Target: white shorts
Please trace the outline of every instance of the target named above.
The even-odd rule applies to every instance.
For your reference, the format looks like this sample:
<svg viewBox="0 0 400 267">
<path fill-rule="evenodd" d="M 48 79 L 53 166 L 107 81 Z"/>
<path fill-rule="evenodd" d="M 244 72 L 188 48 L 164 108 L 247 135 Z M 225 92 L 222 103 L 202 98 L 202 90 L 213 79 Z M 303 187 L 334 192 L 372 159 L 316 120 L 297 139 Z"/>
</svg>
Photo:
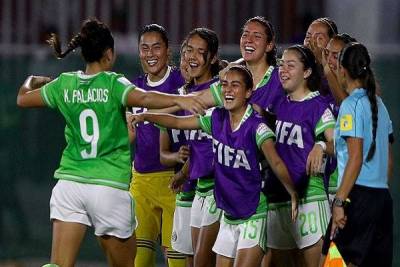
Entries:
<svg viewBox="0 0 400 267">
<path fill-rule="evenodd" d="M 282 203 L 269 203 L 268 219 L 267 226 L 267 247 L 275 249 L 301 249 L 313 245 L 318 242 L 325 233 L 330 219 L 330 210 L 328 200 L 318 200 L 307 203 L 299 204 L 298 211 L 298 218 L 294 224 L 291 220 L 291 205 L 282 205 Z M 280 207 L 274 207 L 274 205 L 278 206 Z"/>
<path fill-rule="evenodd" d="M 59 180 L 53 189 L 50 201 L 50 219 L 55 219 L 66 222 L 74 222 L 94 227 L 96 236 L 108 235 L 124 239 L 131 237 L 137 225 L 134 210 L 135 206 L 134 201 L 129 192 L 122 190 L 106 186 L 80 183 L 72 181 L 63 180 Z"/>
<path fill-rule="evenodd" d="M 229 224 L 222 218 L 220 227 L 216 241 L 213 247 L 213 251 L 218 254 L 227 257 L 231 258 L 235 258 L 238 250 L 241 249 L 246 249 L 254 247 L 258 245 L 265 251 L 266 249 L 266 229 L 267 219 L 264 214 L 263 218 L 254 219 L 250 219 L 243 222 L 239 224 Z"/>
<path fill-rule="evenodd" d="M 220 220 L 222 212 L 221 209 L 217 208 L 213 193 L 206 196 L 199 196 L 196 191 L 195 199 L 194 197 L 191 212 L 191 218 L 190 225 L 191 227 L 200 228 L 204 226 L 208 226 Z"/>
<path fill-rule="evenodd" d="M 193 251 L 191 233 L 190 221 L 191 213 L 191 207 L 186 207 L 176 206 L 174 214 L 173 229 L 171 239 L 171 244 L 173 249 L 178 252 L 188 255 L 193 255 Z"/>
</svg>

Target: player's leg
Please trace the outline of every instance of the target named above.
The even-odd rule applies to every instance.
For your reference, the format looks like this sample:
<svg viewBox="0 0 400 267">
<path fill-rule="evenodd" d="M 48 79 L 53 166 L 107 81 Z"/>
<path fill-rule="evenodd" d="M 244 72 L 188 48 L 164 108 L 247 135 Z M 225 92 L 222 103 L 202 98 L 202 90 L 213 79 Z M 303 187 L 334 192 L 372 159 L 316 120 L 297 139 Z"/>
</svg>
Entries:
<svg viewBox="0 0 400 267">
<path fill-rule="evenodd" d="M 137 225 L 135 214 L 135 202 L 130 193 L 127 191 L 106 186 L 94 185 L 93 191 L 91 195 L 93 199 L 87 206 L 88 212 L 94 227 L 97 238 L 104 251 L 110 266 L 133 267 L 136 254 L 136 242 L 135 229 Z"/>
<path fill-rule="evenodd" d="M 232 258 L 221 255 L 218 254 L 216 257 L 216 267 L 233 267 L 234 263 L 234 258 Z"/>
<path fill-rule="evenodd" d="M 198 267 L 207 266 L 214 266 L 215 264 L 216 255 L 212 250 L 214 244 L 217 237 L 220 225 L 219 221 L 221 217 L 222 211 L 216 207 L 215 200 L 211 190 L 211 192 L 207 192 L 205 197 L 203 197 L 203 202 L 200 208 L 197 212 L 201 214 L 201 221 L 199 234 L 197 240 L 196 247 L 194 247 L 194 266 Z M 194 206 L 192 206 L 193 211 Z"/>
<path fill-rule="evenodd" d="M 264 204 L 265 209 L 264 213 L 260 212 L 260 213 L 254 215 L 246 221 L 238 225 L 240 231 L 238 235 L 237 248 L 237 252 L 235 260 L 235 266 L 252 267 L 260 267 L 264 254 L 267 249 L 266 244 L 267 238 L 266 231 L 267 221 L 266 212 L 266 208 Z"/>
<path fill-rule="evenodd" d="M 256 267 L 260 266 L 261 263 L 264 255 L 263 251 L 259 245 L 256 246 L 251 248 L 238 250 L 237 257 L 235 261 L 235 267 L 243 266 L 244 267 Z"/>
<path fill-rule="evenodd" d="M 161 244 L 164 251 L 164 255 L 166 256 L 169 267 L 186 267 L 186 256 L 182 253 L 175 251 L 172 247 L 171 243 L 173 227 L 176 197 L 176 194 L 169 188 L 169 184 L 173 175 L 173 172 L 162 172 L 158 178 L 159 182 L 159 193 L 157 197 L 157 204 L 162 210 L 161 217 Z"/>
<path fill-rule="evenodd" d="M 83 224 L 72 222 L 65 222 L 55 219 L 53 221 L 53 236 L 52 241 L 51 262 L 64 267 L 74 266 L 76 259 L 80 246 L 85 234 L 87 226 Z"/>
<path fill-rule="evenodd" d="M 301 251 L 301 255 L 305 264 L 306 267 L 315 267 L 319 266 L 320 259 L 322 247 L 323 240 L 321 238 L 318 242 L 308 247 L 302 249 Z"/>
<path fill-rule="evenodd" d="M 295 241 L 291 234 L 292 230 L 293 224 L 291 220 L 291 207 L 287 203 L 279 202 L 277 203 L 269 203 L 268 217 L 267 224 L 267 244 L 268 248 L 271 253 L 272 261 L 274 267 L 296 267 L 295 259 L 297 258 L 296 248 L 297 246 Z"/>
<path fill-rule="evenodd" d="M 157 241 L 160 232 L 161 224 L 161 209 L 155 206 L 155 199 L 157 195 L 157 184 L 154 180 L 154 173 L 145 174 L 133 172 L 133 179 L 131 184 L 130 191 L 134 198 L 136 203 L 136 207 L 135 211 L 138 223 L 136 230 L 136 239 L 137 249 L 135 261 L 135 266 L 146 266 L 150 267 L 155 266 L 156 249 Z"/>
<path fill-rule="evenodd" d="M 114 236 L 109 236 L 107 235 L 98 237 L 99 242 L 101 246 L 105 252 L 109 266 L 118 267 L 135 267 L 136 243 L 136 238 L 135 233 L 130 237 L 125 239 L 121 239 Z"/>
<path fill-rule="evenodd" d="M 297 225 L 297 238 L 296 242 L 300 251 L 299 256 L 304 262 L 305 266 L 310 267 L 315 267 L 319 265 L 322 248 L 323 240 L 322 238 L 325 234 L 328 226 L 330 214 L 329 203 L 328 199 L 324 199 L 302 204 L 299 205 L 299 215 Z"/>
<path fill-rule="evenodd" d="M 172 234 L 171 241 L 172 248 L 176 251 L 181 253 L 185 255 L 186 259 L 186 266 L 190 267 L 193 266 L 193 251 L 191 229 L 190 225 L 191 207 L 191 203 L 188 203 L 187 206 L 183 206 L 183 204 L 178 204 L 178 200 L 176 205 L 174 215 L 173 230 Z"/>
<path fill-rule="evenodd" d="M 86 185 L 71 181 L 59 180 L 53 189 L 50 201 L 50 217 L 53 223 L 52 251 L 51 254 L 51 263 L 57 264 L 61 266 L 74 266 L 78 252 L 86 231 L 87 227 L 91 225 L 87 212 L 85 202 L 86 195 L 88 192 L 86 190 Z"/>
<path fill-rule="evenodd" d="M 264 255 L 262 260 L 261 267 L 271 267 L 273 266 L 272 261 L 272 255 L 271 250 L 268 249 L 266 253 Z"/>
</svg>

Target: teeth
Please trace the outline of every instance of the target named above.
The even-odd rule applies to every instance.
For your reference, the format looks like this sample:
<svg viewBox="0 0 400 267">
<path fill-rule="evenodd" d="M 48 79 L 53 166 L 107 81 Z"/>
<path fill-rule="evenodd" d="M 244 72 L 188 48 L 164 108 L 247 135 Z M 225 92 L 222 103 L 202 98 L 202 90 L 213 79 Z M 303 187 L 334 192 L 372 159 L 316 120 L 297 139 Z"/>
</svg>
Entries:
<svg viewBox="0 0 400 267">
<path fill-rule="evenodd" d="M 225 95 L 225 100 L 228 102 L 230 102 L 234 100 L 234 97 L 230 95 Z"/>
<path fill-rule="evenodd" d="M 149 60 L 147 61 L 148 65 L 153 66 L 157 64 L 157 60 Z"/>
<path fill-rule="evenodd" d="M 196 63 L 191 62 L 190 64 L 189 62 L 190 67 L 198 67 L 198 64 Z"/>
<path fill-rule="evenodd" d="M 245 45 L 245 50 L 247 53 L 251 53 L 255 51 L 255 48 L 254 47 L 246 46 Z"/>
</svg>

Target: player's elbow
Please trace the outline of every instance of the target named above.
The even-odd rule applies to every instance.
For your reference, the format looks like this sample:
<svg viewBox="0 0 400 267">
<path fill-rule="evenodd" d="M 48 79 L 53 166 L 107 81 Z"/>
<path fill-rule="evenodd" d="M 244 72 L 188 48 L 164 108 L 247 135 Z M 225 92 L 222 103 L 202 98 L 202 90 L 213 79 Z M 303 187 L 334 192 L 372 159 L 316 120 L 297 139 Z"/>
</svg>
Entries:
<svg viewBox="0 0 400 267">
<path fill-rule="evenodd" d="M 18 94 L 16 103 L 18 107 L 20 107 L 24 108 L 29 107 L 28 103 L 25 100 L 24 96 L 19 95 Z"/>
</svg>

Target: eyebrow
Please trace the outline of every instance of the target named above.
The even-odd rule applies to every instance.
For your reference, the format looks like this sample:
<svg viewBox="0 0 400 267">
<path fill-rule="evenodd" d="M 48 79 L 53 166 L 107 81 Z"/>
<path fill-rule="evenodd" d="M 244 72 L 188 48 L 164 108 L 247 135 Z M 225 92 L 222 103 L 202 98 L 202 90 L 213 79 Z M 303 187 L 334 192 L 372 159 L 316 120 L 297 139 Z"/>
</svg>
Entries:
<svg viewBox="0 0 400 267">
<path fill-rule="evenodd" d="M 144 42 L 140 44 L 141 46 L 146 45 L 148 46 L 161 45 L 161 42 L 156 42 L 152 43 L 148 42 Z"/>
<path fill-rule="evenodd" d="M 299 61 L 294 60 L 286 60 L 286 61 L 281 59 L 280 61 L 284 63 L 293 63 L 294 62 L 295 63 Z"/>
</svg>

